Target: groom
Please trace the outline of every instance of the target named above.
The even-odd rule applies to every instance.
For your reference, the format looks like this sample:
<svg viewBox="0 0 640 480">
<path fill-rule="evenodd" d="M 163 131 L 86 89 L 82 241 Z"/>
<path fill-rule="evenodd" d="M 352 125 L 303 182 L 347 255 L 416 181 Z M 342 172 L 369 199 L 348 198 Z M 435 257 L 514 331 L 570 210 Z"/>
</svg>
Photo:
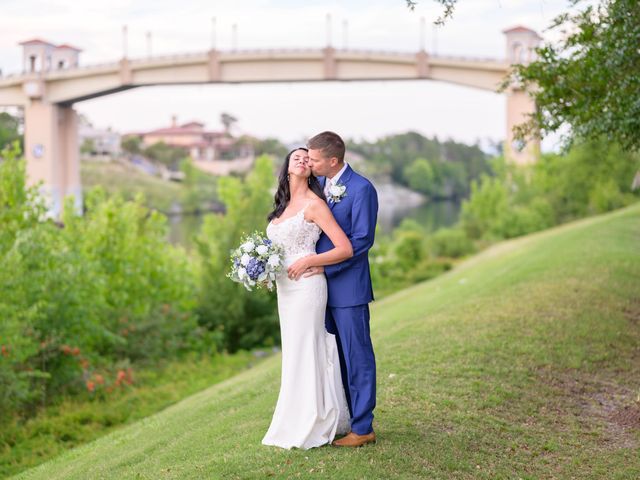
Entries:
<svg viewBox="0 0 640 480">
<path fill-rule="evenodd" d="M 356 447 L 377 440 L 372 425 L 374 408 L 376 403 L 376 366 L 369 325 L 370 316 L 368 304 L 374 299 L 369 268 L 368 253 L 373 244 L 377 219 L 378 204 L 377 193 L 370 181 L 357 173 L 344 161 L 345 143 L 337 133 L 325 131 L 308 140 L 310 166 L 314 175 L 318 176 L 333 215 L 350 240 L 353 248 L 353 256 L 344 262 L 324 267 L 328 288 L 328 297 L 326 315 L 326 330 L 336 336 L 340 359 L 343 382 L 351 416 L 351 432 L 341 439 L 333 441 L 333 445 Z M 318 254 L 334 248 L 330 239 L 323 233 L 315 245 Z M 323 272 L 321 267 L 309 272 L 304 276 Z"/>
</svg>

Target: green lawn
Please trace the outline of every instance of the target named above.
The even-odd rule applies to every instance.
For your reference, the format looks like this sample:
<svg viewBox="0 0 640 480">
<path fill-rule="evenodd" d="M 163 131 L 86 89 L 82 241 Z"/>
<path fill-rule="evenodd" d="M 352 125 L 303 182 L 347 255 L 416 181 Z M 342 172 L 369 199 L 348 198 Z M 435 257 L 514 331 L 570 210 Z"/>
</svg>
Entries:
<svg viewBox="0 0 640 480">
<path fill-rule="evenodd" d="M 253 368 L 141 420 L 60 456 L 15 478 L 29 479 L 326 478 L 471 478 L 475 479 L 592 478 L 640 478 L 640 204 L 495 245 L 447 273 L 372 304 L 372 334 L 378 366 L 378 402 L 374 424 L 379 440 L 355 451 L 326 447 L 304 451 L 287 451 L 259 444 L 269 424 L 278 393 L 281 356 L 274 356 Z"/>
</svg>

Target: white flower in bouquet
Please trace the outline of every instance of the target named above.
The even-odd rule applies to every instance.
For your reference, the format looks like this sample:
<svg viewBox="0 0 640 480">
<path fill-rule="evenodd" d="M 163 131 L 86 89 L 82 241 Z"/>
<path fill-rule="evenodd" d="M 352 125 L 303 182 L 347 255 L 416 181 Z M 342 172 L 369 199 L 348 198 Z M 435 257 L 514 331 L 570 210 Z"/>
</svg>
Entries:
<svg viewBox="0 0 640 480">
<path fill-rule="evenodd" d="M 254 242 L 250 241 L 246 241 L 242 246 L 242 248 L 245 252 L 249 253 L 253 251 L 255 247 L 255 246 Z"/>
<path fill-rule="evenodd" d="M 252 257 L 248 254 L 246 253 L 241 256 L 240 261 L 241 265 L 242 265 L 246 267 L 250 261 Z"/>
<path fill-rule="evenodd" d="M 267 261 L 268 264 L 273 267 L 277 267 L 280 264 L 281 260 L 280 256 L 278 255 L 272 254 L 274 255 L 270 255 Z"/>
<path fill-rule="evenodd" d="M 269 249 L 269 247 L 263 244 L 256 247 L 256 252 L 260 255 L 262 256 L 268 253 Z"/>
</svg>

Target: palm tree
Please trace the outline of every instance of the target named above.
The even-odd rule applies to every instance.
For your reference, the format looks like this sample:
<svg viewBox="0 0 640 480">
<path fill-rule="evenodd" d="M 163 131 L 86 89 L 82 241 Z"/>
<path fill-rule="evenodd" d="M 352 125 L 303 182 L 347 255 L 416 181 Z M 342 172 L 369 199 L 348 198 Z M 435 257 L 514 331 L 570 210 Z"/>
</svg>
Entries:
<svg viewBox="0 0 640 480">
<path fill-rule="evenodd" d="M 227 113 L 223 112 L 220 117 L 220 121 L 224 126 L 225 131 L 228 135 L 230 132 L 230 130 L 234 123 L 235 123 L 239 120 L 237 118 Z"/>
</svg>

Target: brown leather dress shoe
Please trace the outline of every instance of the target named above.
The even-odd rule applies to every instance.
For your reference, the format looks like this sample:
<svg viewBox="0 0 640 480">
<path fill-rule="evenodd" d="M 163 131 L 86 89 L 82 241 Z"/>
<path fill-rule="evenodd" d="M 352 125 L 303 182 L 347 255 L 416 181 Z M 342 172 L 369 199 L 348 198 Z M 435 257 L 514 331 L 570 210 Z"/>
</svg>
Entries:
<svg viewBox="0 0 640 480">
<path fill-rule="evenodd" d="M 371 432 L 367 434 L 363 435 L 359 435 L 352 431 L 344 437 L 334 441 L 332 443 L 333 446 L 346 447 L 358 447 L 368 443 L 375 443 L 376 439 L 375 432 Z"/>
</svg>

